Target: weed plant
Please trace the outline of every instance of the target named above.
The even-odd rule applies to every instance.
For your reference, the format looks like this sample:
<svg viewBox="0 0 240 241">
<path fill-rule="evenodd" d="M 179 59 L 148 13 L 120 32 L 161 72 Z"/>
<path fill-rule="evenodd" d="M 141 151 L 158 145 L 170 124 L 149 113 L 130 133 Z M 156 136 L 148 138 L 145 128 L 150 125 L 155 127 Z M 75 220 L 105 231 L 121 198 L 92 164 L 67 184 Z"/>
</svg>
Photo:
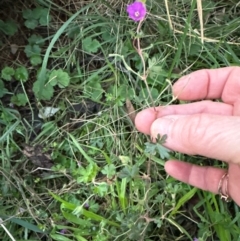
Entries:
<svg viewBox="0 0 240 241">
<path fill-rule="evenodd" d="M 126 8 L 130 1 L 95 0 L 97 1 L 25 0 L 15 1 L 3 0 L 0 4 L 0 50 L 0 154 L 1 158 L 0 173 L 0 239 L 6 241 L 38 241 L 84 241 L 88 240 L 101 241 L 158 241 L 183 241 L 196 239 L 200 241 L 240 241 L 240 218 L 239 207 L 233 203 L 225 203 L 216 196 L 179 182 L 167 176 L 163 167 L 167 156 L 202 165 L 212 165 L 224 167 L 222 163 L 197 156 L 188 156 L 177 153 L 170 153 L 163 146 L 166 137 L 161 137 L 156 144 L 151 143 L 150 138 L 137 132 L 133 123 L 135 113 L 149 106 L 166 105 L 179 102 L 172 98 L 171 84 L 181 76 L 198 69 L 240 65 L 240 21 L 239 2 L 234 0 L 221 1 L 205 0 L 199 8 L 200 1 L 154 0 L 146 0 L 148 13 L 137 36 L 137 23 L 128 18 Z M 136 37 L 140 38 L 144 61 L 148 70 L 147 87 L 139 76 L 143 69 L 143 63 L 133 45 L 133 41 Z"/>
</svg>

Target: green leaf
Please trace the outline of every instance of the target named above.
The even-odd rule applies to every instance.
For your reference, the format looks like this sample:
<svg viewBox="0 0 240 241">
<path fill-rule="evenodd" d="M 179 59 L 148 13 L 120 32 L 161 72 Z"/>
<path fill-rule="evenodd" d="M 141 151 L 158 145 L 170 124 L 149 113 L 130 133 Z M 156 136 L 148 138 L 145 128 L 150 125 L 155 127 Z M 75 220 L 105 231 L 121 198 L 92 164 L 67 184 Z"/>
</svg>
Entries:
<svg viewBox="0 0 240 241">
<path fill-rule="evenodd" d="M 104 218 L 104 217 L 101 216 L 94 213 L 83 208 L 81 208 L 81 214 L 85 216 L 86 218 L 95 220 L 96 221 L 100 221 L 98 222 L 104 221 L 109 224 L 117 227 L 121 226 L 117 223 Z M 71 210 L 73 210 L 73 215 L 77 208 L 78 209 L 80 208 L 74 204 L 68 202 L 62 199 L 62 198 L 55 194 L 49 191 L 49 192 L 54 198 L 55 199 L 65 205 L 63 206 Z"/>
<path fill-rule="evenodd" d="M 84 182 L 85 183 L 92 182 L 94 180 L 98 173 L 99 168 L 98 167 L 95 163 L 90 163 L 86 168 L 82 167 L 80 167 L 78 172 L 79 176 L 77 179 L 77 182 L 80 183 Z"/>
<path fill-rule="evenodd" d="M 106 196 L 109 188 L 109 186 L 106 182 L 102 182 L 97 185 L 95 185 L 93 189 L 94 193 L 98 194 L 101 198 L 102 197 Z"/>
<path fill-rule="evenodd" d="M 0 78 L 0 98 L 2 98 L 8 91 L 5 87 L 4 83 Z"/>
<path fill-rule="evenodd" d="M 31 29 L 35 29 L 38 25 L 38 21 L 34 19 L 29 19 L 31 20 L 26 20 L 24 23 L 27 28 Z"/>
<path fill-rule="evenodd" d="M 169 154 L 170 150 L 169 150 L 160 144 L 158 143 L 152 143 L 146 142 L 145 145 L 146 146 L 144 152 L 147 153 L 151 154 L 152 155 L 156 155 L 156 153 L 158 153 L 162 159 L 167 159 L 169 158 Z"/>
<path fill-rule="evenodd" d="M 77 205 L 66 201 L 59 196 L 55 194 L 50 191 L 49 190 L 50 195 L 52 195 L 54 199 L 60 202 L 61 202 L 61 204 L 65 205 L 63 206 L 70 210 L 72 211 L 76 209 L 77 207 Z"/>
<path fill-rule="evenodd" d="M 162 66 L 156 65 L 154 65 L 150 67 L 149 70 L 149 77 L 153 79 L 156 79 L 160 74 L 161 76 L 162 70 L 163 72 Z M 152 63 L 149 63 L 149 64 L 150 65 Z M 150 59 L 148 60 L 150 61 Z"/>
<path fill-rule="evenodd" d="M 9 128 L 8 128 L 6 132 L 4 132 L 4 133 L 0 138 L 0 143 L 6 140 L 12 132 L 16 129 L 20 122 L 20 120 L 17 120 L 14 124 L 13 122 Z M 11 121 L 10 119 L 9 121 Z"/>
<path fill-rule="evenodd" d="M 51 234 L 51 238 L 57 241 L 72 241 L 72 239 L 70 239 L 62 235 L 58 234 Z"/>
<path fill-rule="evenodd" d="M 53 87 L 49 84 L 44 85 L 42 89 L 40 89 L 40 82 L 38 81 L 36 81 L 33 86 L 33 91 L 36 97 L 41 100 L 50 100 L 53 96 L 54 91 Z"/>
<path fill-rule="evenodd" d="M 28 70 L 23 66 L 19 67 L 15 70 L 14 78 L 15 77 L 16 79 L 17 80 L 25 82 L 28 80 Z"/>
<path fill-rule="evenodd" d="M 8 20 L 5 22 L 4 23 L 1 19 L 0 22 L 0 29 L 3 33 L 7 35 L 12 36 L 17 32 L 17 25 L 14 21 L 10 20 Z"/>
<path fill-rule="evenodd" d="M 39 20 L 40 25 L 45 26 L 47 26 L 48 25 L 50 20 L 51 20 L 51 16 L 49 14 L 49 10 L 45 8 L 40 10 L 40 15 L 41 13 Z"/>
<path fill-rule="evenodd" d="M 25 20 L 26 18 L 25 25 L 25 26 L 31 29 L 33 29 L 39 25 L 37 24 L 44 26 L 48 25 L 49 22 L 51 18 L 50 18 L 49 14 L 49 10 L 46 8 L 36 7 L 38 8 L 32 9 L 34 10 L 27 9 L 23 11 L 23 16 Z"/>
<path fill-rule="evenodd" d="M 115 165 L 111 164 L 109 165 L 104 166 L 104 167 L 101 172 L 105 175 L 107 175 L 108 178 L 112 178 L 116 173 L 116 169 Z"/>
<path fill-rule="evenodd" d="M 37 45 L 42 46 L 44 45 L 44 41 L 42 36 L 34 34 L 32 35 L 28 38 L 28 43 L 31 45 Z"/>
<path fill-rule="evenodd" d="M 108 40 L 112 39 L 113 36 L 111 34 L 111 30 L 109 28 L 103 27 L 101 29 L 102 35 L 102 39 L 105 41 L 110 41 Z"/>
<path fill-rule="evenodd" d="M 177 204 L 172 211 L 169 216 L 170 217 L 175 214 L 176 214 L 179 209 L 184 206 L 184 204 L 194 196 L 197 191 L 197 188 L 190 188 L 192 189 L 179 199 Z"/>
<path fill-rule="evenodd" d="M 7 219 L 9 220 L 7 221 L 10 221 L 19 225 L 27 229 L 37 233 L 43 233 L 41 234 L 47 233 L 45 232 L 37 227 L 37 226 L 30 223 L 26 221 L 22 220 L 18 218 L 10 218 L 8 219 L 8 217 L 3 217 Z"/>
<path fill-rule="evenodd" d="M 99 81 L 99 76 L 94 74 L 93 73 L 93 77 L 91 76 L 90 75 L 89 80 L 86 81 L 86 86 L 85 84 L 84 91 L 85 93 L 88 97 L 89 98 L 94 101 L 99 101 L 102 97 L 102 95 L 104 91 Z"/>
<path fill-rule="evenodd" d="M 15 95 L 11 97 L 11 103 L 12 103 L 18 106 L 25 106 L 27 104 L 28 100 L 25 94 L 24 93 L 20 93 L 20 94 Z"/>
<path fill-rule="evenodd" d="M 83 39 L 82 44 L 83 49 L 87 52 L 90 53 L 96 53 L 99 49 L 100 45 L 101 46 L 99 42 L 99 40 L 98 42 L 95 38 L 94 40 L 90 37 L 86 37 L 88 38 Z"/>
<path fill-rule="evenodd" d="M 119 176 L 121 178 L 125 178 L 130 179 L 130 180 L 135 178 L 135 177 L 139 175 L 139 166 L 138 168 L 137 164 L 136 164 L 132 166 L 126 166 L 120 171 Z"/>
<path fill-rule="evenodd" d="M 44 8 L 38 7 L 32 10 L 32 18 L 37 19 L 35 20 L 39 20 L 42 15 L 42 10 L 44 10 Z"/>
<path fill-rule="evenodd" d="M 35 55 L 39 55 L 41 52 L 41 47 L 40 49 L 39 45 L 33 44 L 35 45 L 27 45 L 25 48 L 24 52 L 26 53 L 27 57 L 30 57 Z"/>
<path fill-rule="evenodd" d="M 91 227 L 92 225 L 93 224 L 89 221 L 88 220 L 79 218 L 71 213 L 63 212 L 62 212 L 64 217 L 70 222 L 72 222 L 72 223 L 80 225 L 82 228 Z"/>
<path fill-rule="evenodd" d="M 34 55 L 30 57 L 30 61 L 33 66 L 34 66 L 38 65 L 42 63 L 42 57 L 39 55 Z"/>
<path fill-rule="evenodd" d="M 23 12 L 23 18 L 26 19 L 31 19 L 32 17 L 32 10 L 30 9 L 27 9 L 23 10 L 22 14 Z"/>
<path fill-rule="evenodd" d="M 5 80 L 9 81 L 12 80 L 12 76 L 13 76 L 15 72 L 13 68 L 9 67 L 6 67 L 2 69 L 1 73 L 1 77 Z"/>
<path fill-rule="evenodd" d="M 140 92 L 139 93 L 139 100 L 142 101 L 146 101 L 146 99 L 150 97 L 147 88 L 142 88 Z M 151 95 L 153 99 L 157 99 L 159 95 L 159 91 L 155 88 L 151 88 L 150 91 L 151 91 Z"/>
<path fill-rule="evenodd" d="M 65 72 L 61 69 L 57 70 L 53 70 L 49 77 L 50 83 L 53 87 L 54 86 L 57 84 L 59 87 L 60 88 L 64 88 L 68 86 L 70 82 L 70 78 L 67 72 Z"/>
</svg>

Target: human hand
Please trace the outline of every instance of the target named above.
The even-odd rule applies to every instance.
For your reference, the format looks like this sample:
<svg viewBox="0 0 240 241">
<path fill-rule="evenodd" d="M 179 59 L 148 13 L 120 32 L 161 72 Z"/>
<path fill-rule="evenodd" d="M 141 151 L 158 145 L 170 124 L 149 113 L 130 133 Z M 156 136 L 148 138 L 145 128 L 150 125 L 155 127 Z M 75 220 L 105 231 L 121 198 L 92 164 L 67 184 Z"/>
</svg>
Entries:
<svg viewBox="0 0 240 241">
<path fill-rule="evenodd" d="M 178 99 L 187 101 L 200 100 L 197 102 L 179 105 L 170 105 L 165 107 L 149 108 L 144 110 L 137 114 L 135 121 L 136 128 L 141 132 L 152 136 L 153 139 L 157 138 L 158 134 L 162 135 L 166 134 L 167 138 L 165 146 L 172 150 L 191 155 L 200 155 L 220 160 L 228 163 L 228 171 L 218 168 L 208 166 L 204 167 L 192 164 L 174 160 L 167 161 L 165 165 L 165 169 L 168 174 L 179 180 L 194 186 L 214 193 L 218 193 L 219 184 L 222 180 L 222 193 L 227 194 L 240 206 L 240 67 L 225 67 L 227 68 L 214 69 L 210 70 L 206 69 L 197 71 L 181 78 L 173 85 L 173 93 Z M 210 99 L 221 99 L 223 102 L 214 102 Z M 228 182 L 224 175 L 227 171 L 229 176 Z M 226 193 L 226 187 L 229 192 Z"/>
</svg>

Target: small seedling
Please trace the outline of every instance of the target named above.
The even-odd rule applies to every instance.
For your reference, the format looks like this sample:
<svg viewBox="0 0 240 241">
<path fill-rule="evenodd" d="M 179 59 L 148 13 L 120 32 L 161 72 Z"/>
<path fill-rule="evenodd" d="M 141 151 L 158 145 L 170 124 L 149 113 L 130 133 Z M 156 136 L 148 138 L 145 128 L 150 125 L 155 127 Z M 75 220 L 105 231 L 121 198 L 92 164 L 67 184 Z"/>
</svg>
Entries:
<svg viewBox="0 0 240 241">
<path fill-rule="evenodd" d="M 5 22 L 1 20 L 0 21 L 0 31 L 1 31 L 5 34 L 9 36 L 10 36 L 14 35 L 17 31 L 18 29 L 17 25 L 14 21 L 10 20 L 9 20 Z"/>
<path fill-rule="evenodd" d="M 45 8 L 44 8 L 39 7 L 32 10 L 31 9 L 27 9 L 23 11 L 23 16 L 25 20 L 26 18 L 25 25 L 26 27 L 30 29 L 34 29 L 38 26 L 46 26 L 48 25 L 51 18 L 51 17 L 49 14 L 49 10 Z"/>
<path fill-rule="evenodd" d="M 7 81 L 11 81 L 13 76 L 14 76 L 15 70 L 11 67 L 6 67 L 2 69 L 1 74 L 1 78 Z"/>
<path fill-rule="evenodd" d="M 25 106 L 27 104 L 28 100 L 25 94 L 24 93 L 20 93 L 20 94 L 15 95 L 11 97 L 11 103 L 18 106 Z"/>
</svg>

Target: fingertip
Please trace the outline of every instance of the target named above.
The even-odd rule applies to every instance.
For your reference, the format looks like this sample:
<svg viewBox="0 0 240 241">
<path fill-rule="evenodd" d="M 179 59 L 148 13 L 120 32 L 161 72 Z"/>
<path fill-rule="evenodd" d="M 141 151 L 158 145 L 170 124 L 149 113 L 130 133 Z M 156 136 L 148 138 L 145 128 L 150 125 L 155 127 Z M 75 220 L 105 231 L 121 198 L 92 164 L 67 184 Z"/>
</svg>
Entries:
<svg viewBox="0 0 240 241">
<path fill-rule="evenodd" d="M 165 164 L 164 166 L 165 170 L 168 174 L 172 176 L 172 174 L 174 174 L 178 168 L 177 167 L 176 165 L 178 161 L 172 160 L 168 160 Z"/>
<path fill-rule="evenodd" d="M 203 99 L 207 98 L 208 93 L 209 81 L 209 77 L 211 74 L 213 72 L 207 69 L 202 69 L 193 72 L 180 78 L 173 86 L 173 93 L 178 99 L 185 100 L 192 100 Z"/>
<path fill-rule="evenodd" d="M 192 165 L 188 163 L 178 160 L 168 160 L 165 164 L 164 168 L 168 175 L 169 175 L 178 180 L 185 182 L 187 181 L 188 174 L 191 169 Z"/>
<path fill-rule="evenodd" d="M 139 131 L 145 134 L 149 135 L 150 133 L 150 129 L 153 122 L 155 121 L 156 117 L 156 113 L 154 109 L 155 108 L 150 108 L 142 111 L 137 114 L 135 120 L 135 125 L 138 131 Z"/>
</svg>

